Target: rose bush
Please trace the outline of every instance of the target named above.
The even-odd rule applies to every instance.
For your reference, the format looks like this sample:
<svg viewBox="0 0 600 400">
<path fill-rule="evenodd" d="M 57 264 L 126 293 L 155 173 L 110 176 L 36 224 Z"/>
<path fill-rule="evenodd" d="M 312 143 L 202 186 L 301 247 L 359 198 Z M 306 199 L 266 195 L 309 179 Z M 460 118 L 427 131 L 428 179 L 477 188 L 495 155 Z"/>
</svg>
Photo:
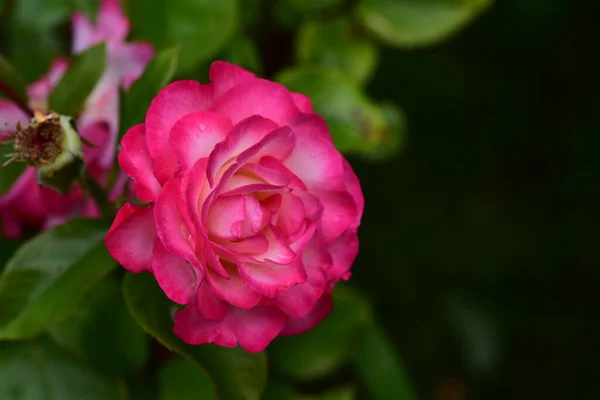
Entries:
<svg viewBox="0 0 600 400">
<path fill-rule="evenodd" d="M 214 62 L 210 70 L 210 85 L 187 80 L 175 82 L 164 88 L 151 103 L 144 123 L 131 128 L 123 138 L 118 159 L 122 168 L 134 181 L 135 192 L 147 206 L 127 204 L 121 208 L 105 240 L 109 252 L 127 269 L 136 273 L 150 271 L 171 301 L 187 306 L 175 315 L 174 332 L 189 344 L 213 343 L 229 347 L 240 346 L 251 352 L 262 351 L 276 336 L 297 334 L 312 328 L 329 313 L 332 306 L 331 291 L 337 282 L 350 276 L 349 270 L 358 250 L 357 230 L 362 216 L 364 202 L 359 182 L 349 164 L 335 148 L 324 120 L 313 112 L 309 99 L 276 83 L 258 78 L 246 70 L 224 62 Z"/>
<path fill-rule="evenodd" d="M 80 134 L 96 146 L 92 147 L 84 146 L 84 156 L 89 173 L 101 183 L 113 164 L 118 131 L 119 111 L 119 87 L 127 87 L 139 77 L 154 53 L 152 46 L 144 42 L 124 43 L 129 29 L 129 21 L 123 13 L 117 0 L 103 0 L 98 13 L 98 19 L 96 27 L 81 13 L 75 13 L 72 19 L 73 42 L 72 51 L 77 54 L 99 42 L 107 41 L 107 69 L 88 98 L 77 123 Z M 98 212 L 96 205 L 91 201 L 86 201 L 80 188 L 75 188 L 67 195 L 62 195 L 49 188 L 38 186 L 35 167 L 28 167 L 13 185 L 8 193 L 0 197 L 0 215 L 5 235 L 12 237 L 19 237 L 26 227 L 35 230 L 48 228 L 73 216 L 96 216 Z M 48 107 L 48 96 L 68 68 L 68 60 L 61 57 L 53 63 L 48 74 L 28 87 L 31 109 L 45 113 L 51 111 Z M 0 140 L 14 133 L 17 122 L 26 123 L 29 119 L 25 113 L 9 100 L 0 100 Z"/>
</svg>

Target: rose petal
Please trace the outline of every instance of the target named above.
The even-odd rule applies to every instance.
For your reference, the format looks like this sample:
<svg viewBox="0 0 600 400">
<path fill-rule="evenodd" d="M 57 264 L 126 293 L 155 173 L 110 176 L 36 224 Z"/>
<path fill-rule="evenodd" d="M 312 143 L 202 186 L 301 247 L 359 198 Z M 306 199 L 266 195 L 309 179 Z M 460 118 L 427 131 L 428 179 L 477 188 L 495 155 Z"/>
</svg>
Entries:
<svg viewBox="0 0 600 400">
<path fill-rule="evenodd" d="M 356 205 L 351 195 L 347 191 L 341 192 L 327 191 L 323 190 L 315 193 L 323 207 L 323 212 L 320 222 L 320 226 L 326 240 L 330 242 L 334 240 L 345 231 L 349 228 L 355 226 L 357 211 Z"/>
<path fill-rule="evenodd" d="M 172 83 L 161 90 L 152 102 L 146 115 L 146 138 L 150 155 L 153 161 L 154 170 L 160 183 L 164 183 L 175 171 L 176 167 L 174 154 L 169 145 L 169 138 L 171 130 L 178 120 L 188 114 L 207 109 L 212 100 L 213 90 L 211 85 L 203 85 L 195 81 L 183 80 Z"/>
<path fill-rule="evenodd" d="M 330 313 L 333 307 L 333 302 L 330 294 L 325 294 L 318 302 L 310 313 L 304 317 L 296 319 L 292 318 L 288 319 L 284 328 L 279 335 L 297 335 L 312 329 Z"/>
<path fill-rule="evenodd" d="M 296 120 L 300 113 L 294 102 L 290 92 L 282 85 L 262 79 L 251 79 L 243 82 L 232 88 L 215 100 L 215 102 L 210 109 L 228 116 L 232 121 L 235 124 L 253 115 L 258 115 L 271 120 L 280 126 L 289 125 Z"/>
<path fill-rule="evenodd" d="M 144 124 L 139 124 L 129 129 L 121 141 L 121 150 L 118 156 L 119 163 L 125 172 L 134 180 L 136 193 L 142 201 L 149 202 L 153 201 L 159 193 L 161 186 L 156 178 L 152 169 L 152 162 L 147 147 L 145 139 L 145 128 Z"/>
<path fill-rule="evenodd" d="M 264 350 L 267 346 L 280 332 L 284 326 L 286 321 L 285 315 L 275 307 L 269 306 L 256 307 L 250 310 L 244 310 L 234 307 L 230 307 L 224 320 L 220 322 L 212 322 L 201 317 L 195 308 L 189 306 L 185 309 L 176 314 L 174 331 L 185 342 L 195 345 L 207 343 L 214 343 L 227 347 L 234 347 L 238 344 L 247 351 L 255 353 Z"/>
<path fill-rule="evenodd" d="M 173 178 L 166 183 L 156 200 L 154 214 L 157 234 L 168 251 L 181 258 L 188 261 L 197 268 L 202 268 L 194 250 L 194 238 L 190 231 L 190 227 L 185 222 L 184 216 L 181 215 L 180 210 L 184 206 L 178 207 L 178 203 L 183 203 L 183 196 L 181 190 L 181 179 Z"/>
<path fill-rule="evenodd" d="M 233 159 L 246 150 L 260 142 L 268 133 L 277 129 L 278 127 L 274 122 L 257 115 L 246 119 L 233 127 L 227 136 L 226 140 L 215 146 L 214 150 L 210 155 L 207 168 L 207 174 L 211 187 L 216 186 L 217 175 L 227 161 Z"/>
<path fill-rule="evenodd" d="M 309 247 L 303 252 L 303 263 L 305 266 L 308 278 L 306 282 L 294 286 L 287 290 L 274 300 L 274 304 L 291 317 L 296 318 L 301 318 L 306 316 L 314 307 L 323 294 L 326 287 L 326 277 L 325 272 L 332 266 L 332 258 L 324 247 L 317 242 L 313 241 Z"/>
<path fill-rule="evenodd" d="M 201 158 L 208 157 L 214 149 L 216 144 L 225 140 L 228 132 L 232 127 L 231 122 L 227 118 L 215 113 L 207 111 L 201 111 L 188 114 L 179 120 L 174 126 L 171 131 L 169 142 L 181 169 L 186 171 L 190 168 Z"/>
<path fill-rule="evenodd" d="M 222 61 L 216 61 L 211 64 L 209 75 L 210 80 L 214 85 L 215 98 L 226 92 L 230 89 L 246 81 L 255 79 L 255 75 L 248 71 L 236 65 Z"/>
<path fill-rule="evenodd" d="M 268 297 L 275 297 L 280 295 L 293 286 L 307 281 L 307 275 L 300 257 L 299 257 L 287 265 L 283 265 L 272 263 L 255 264 L 245 263 L 240 264 L 239 269 L 240 274 L 248 286 L 257 292 Z"/>
<path fill-rule="evenodd" d="M 351 195 L 353 199 L 356 206 L 356 217 L 354 223 L 350 226 L 353 228 L 357 228 L 360 224 L 360 223 L 364 208 L 364 199 L 361 187 L 358 178 L 352 169 L 350 165 L 347 160 L 344 160 L 344 179 L 346 187 L 348 191 Z"/>
<path fill-rule="evenodd" d="M 215 322 L 220 322 L 225 318 L 228 308 L 228 304 L 224 301 L 216 297 L 205 280 L 199 287 L 196 296 L 196 303 L 197 309 L 200 315 L 208 320 Z"/>
<path fill-rule="evenodd" d="M 180 304 L 187 304 L 195 293 L 199 282 L 202 279 L 187 261 L 169 252 L 163 245 L 159 239 L 155 239 L 152 261 L 152 271 L 159 285 L 166 295 L 173 301 Z"/>
<path fill-rule="evenodd" d="M 331 190 L 345 190 L 344 179 L 343 158 L 334 146 L 330 139 L 324 136 L 329 134 L 325 123 L 318 116 L 311 116 L 302 123 L 293 127 L 296 135 L 296 144 L 293 151 L 288 158 L 284 160 L 283 164 L 298 177 L 310 189 L 326 187 Z"/>
<path fill-rule="evenodd" d="M 304 113 L 312 113 L 313 111 L 312 104 L 310 100 L 306 95 L 298 93 L 292 93 L 292 97 L 295 104 L 300 111 Z"/>
<path fill-rule="evenodd" d="M 139 207 L 126 203 L 119 211 L 105 238 L 105 243 L 110 254 L 125 268 L 133 272 L 138 273 L 147 270 L 151 270 L 153 248 L 156 237 L 156 232 L 154 220 L 154 210 L 152 206 L 148 207 Z"/>
<path fill-rule="evenodd" d="M 353 230 L 348 230 L 336 239 L 329 249 L 333 261 L 332 266 L 327 272 L 327 276 L 330 282 L 334 284 L 338 282 L 341 279 L 347 280 L 349 277 L 348 272 L 357 255 L 359 246 L 358 238 L 356 234 Z"/>
<path fill-rule="evenodd" d="M 209 269 L 207 275 L 207 281 L 211 289 L 217 297 L 237 307 L 248 309 L 255 307 L 259 302 L 262 296 L 260 294 L 248 287 L 242 279 L 235 266 L 226 268 L 230 279 L 225 279 Z"/>
</svg>

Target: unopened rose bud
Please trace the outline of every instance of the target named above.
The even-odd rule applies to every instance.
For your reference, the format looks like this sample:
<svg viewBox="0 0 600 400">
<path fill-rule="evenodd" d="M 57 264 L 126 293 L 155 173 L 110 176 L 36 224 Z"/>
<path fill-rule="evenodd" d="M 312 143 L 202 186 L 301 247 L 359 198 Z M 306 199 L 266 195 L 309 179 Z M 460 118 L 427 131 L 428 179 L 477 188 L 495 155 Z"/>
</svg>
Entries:
<svg viewBox="0 0 600 400">
<path fill-rule="evenodd" d="M 74 182 L 79 179 L 84 166 L 81 139 L 72 122 L 71 117 L 51 113 L 46 115 L 37 112 L 30 122 L 26 125 L 18 124 L 14 139 L 14 149 L 13 160 L 25 162 L 36 167 L 39 185 L 48 186 L 63 193 L 67 193 Z"/>
</svg>

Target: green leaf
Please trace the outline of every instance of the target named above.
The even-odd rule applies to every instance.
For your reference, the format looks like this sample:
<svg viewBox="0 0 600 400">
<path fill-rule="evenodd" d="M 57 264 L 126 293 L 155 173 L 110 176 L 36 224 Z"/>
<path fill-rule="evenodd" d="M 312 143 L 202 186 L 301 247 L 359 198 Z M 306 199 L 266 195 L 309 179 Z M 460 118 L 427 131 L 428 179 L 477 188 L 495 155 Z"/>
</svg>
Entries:
<svg viewBox="0 0 600 400">
<path fill-rule="evenodd" d="M 131 314 L 144 329 L 148 333 L 169 349 L 183 355 L 190 357 L 204 367 L 214 381 L 219 398 L 231 400 L 244 399 L 260 399 L 266 384 L 267 374 L 266 357 L 264 353 L 251 354 L 240 348 L 226 348 L 213 345 L 190 346 L 182 342 L 173 332 L 173 322 L 171 315 L 176 309 L 175 305 L 168 300 L 154 279 L 150 274 L 137 274 L 128 273 L 123 284 L 123 290 L 127 306 Z"/>
<path fill-rule="evenodd" d="M 14 399 L 31 400 L 122 400 L 126 399 L 125 387 L 118 381 L 106 378 L 79 364 L 45 338 L 34 342 L 0 342 L 0 398 L 8 400 Z"/>
<path fill-rule="evenodd" d="M 226 49 L 224 59 L 225 60 L 242 67 L 257 74 L 261 74 L 263 69 L 262 66 L 262 62 L 260 54 L 255 44 L 250 37 L 241 35 L 239 35 L 231 41 Z"/>
<path fill-rule="evenodd" d="M 0 339 L 17 339 L 33 337 L 71 313 L 83 295 L 93 283 L 112 270 L 117 265 L 106 250 L 103 241 L 107 228 L 106 223 L 98 220 L 76 219 L 45 232 L 25 243 L 8 263 L 0 278 Z"/>
<path fill-rule="evenodd" d="M 401 47 L 416 47 L 436 44 L 457 32 L 492 4 L 492 0 L 360 0 L 357 9 L 357 13 L 364 26 L 390 45 Z"/>
<path fill-rule="evenodd" d="M 25 82 L 15 68 L 11 65 L 9 61 L 0 54 L 0 81 L 7 85 L 9 90 L 10 90 L 20 98 L 24 103 L 28 103 L 28 98 L 26 92 L 26 87 Z"/>
<path fill-rule="evenodd" d="M 371 311 L 369 305 L 364 301 L 362 296 L 349 288 L 339 285 L 334 290 L 334 308 L 330 315 L 315 328 L 299 336 L 279 337 L 269 346 L 269 355 L 274 368 L 286 375 L 299 380 L 306 381 L 322 377 L 334 372 L 351 359 L 353 350 L 360 339 L 365 326 L 369 324 L 371 319 Z"/>
<path fill-rule="evenodd" d="M 0 142 L 0 196 L 8 192 L 14 183 L 24 171 L 28 164 L 21 162 L 11 162 L 5 166 L 1 166 L 9 157 L 10 154 L 14 152 L 14 147 L 12 142 L 4 142 Z"/>
<path fill-rule="evenodd" d="M 50 337 L 58 344 L 102 370 L 119 375 L 137 372 L 142 369 L 148 360 L 149 352 L 149 338 L 131 317 L 126 309 L 118 280 L 113 277 L 109 277 L 99 281 L 90 289 L 82 303 L 67 319 L 51 327 L 49 331 Z"/>
<path fill-rule="evenodd" d="M 191 72 L 204 61 L 208 60 L 224 47 L 227 42 L 231 39 L 238 26 L 238 8 L 236 0 L 197 0 L 175 1 L 158 0 L 151 2 L 144 0 L 128 0 L 128 8 L 134 31 L 134 37 L 141 38 L 149 40 L 159 48 L 166 46 L 180 45 L 181 50 L 178 68 L 179 73 Z"/>
<path fill-rule="evenodd" d="M 380 154 L 382 148 L 389 147 L 391 153 L 395 140 L 391 134 L 383 111 L 369 100 L 356 84 L 339 71 L 325 68 L 307 66 L 284 71 L 278 75 L 277 80 L 293 91 L 303 93 L 311 99 L 315 112 L 324 117 L 327 122 L 335 145 L 342 152 L 369 156 L 373 154 Z"/>
<path fill-rule="evenodd" d="M 135 81 L 128 91 L 123 95 L 122 106 L 122 115 L 120 125 L 121 136 L 130 128 L 135 125 L 144 122 L 146 112 L 152 100 L 156 95 L 172 78 L 175 73 L 177 66 L 179 54 L 179 47 L 173 47 L 158 52 L 155 56 L 139 79 Z"/>
<path fill-rule="evenodd" d="M 354 350 L 355 367 L 362 381 L 370 391 L 370 399 L 377 400 L 417 400 L 416 395 L 392 344 L 380 325 L 373 323 L 368 325 L 365 337 L 361 343 Z"/>
<path fill-rule="evenodd" d="M 158 374 L 159 388 L 160 394 L 158 400 L 182 400 L 215 399 L 215 393 L 212 381 L 206 371 L 190 358 L 178 357 L 174 357 L 167 362 L 161 369 Z"/>
<path fill-rule="evenodd" d="M 372 75 L 376 67 L 378 54 L 376 45 L 362 34 L 352 23 L 348 18 L 339 18 L 334 20 L 312 20 L 305 23 L 300 29 L 296 37 L 296 57 L 299 63 L 334 68 L 343 71 L 346 75 L 359 84 L 365 83 Z"/>
<path fill-rule="evenodd" d="M 105 43 L 100 43 L 89 48 L 76 56 L 65 73 L 62 78 L 49 96 L 49 104 L 50 108 L 60 114 L 71 116 L 75 116 L 83 107 L 87 98 L 91 93 L 99 80 L 105 71 L 106 57 L 106 47 Z"/>
</svg>

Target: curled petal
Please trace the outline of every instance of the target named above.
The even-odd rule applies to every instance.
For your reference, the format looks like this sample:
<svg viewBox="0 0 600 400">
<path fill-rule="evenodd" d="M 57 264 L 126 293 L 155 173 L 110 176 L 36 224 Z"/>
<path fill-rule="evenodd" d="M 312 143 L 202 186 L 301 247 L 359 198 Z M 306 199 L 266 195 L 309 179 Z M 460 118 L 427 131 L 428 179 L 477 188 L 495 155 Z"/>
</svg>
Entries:
<svg viewBox="0 0 600 400">
<path fill-rule="evenodd" d="M 163 244 L 168 251 L 181 258 L 188 261 L 198 268 L 202 268 L 194 250 L 194 238 L 189 229 L 193 229 L 191 222 L 187 225 L 185 215 L 180 214 L 182 210 L 185 214 L 186 209 L 183 204 L 183 196 L 181 190 L 181 179 L 173 178 L 167 182 L 156 200 L 154 213 L 157 233 Z"/>
<path fill-rule="evenodd" d="M 228 132 L 231 128 L 231 122 L 227 118 L 215 113 L 207 111 L 199 111 L 187 115 L 182 118 L 176 123 L 171 131 L 169 142 L 181 169 L 186 171 L 190 168 L 201 158 L 208 157 L 214 149 L 216 144 L 225 140 Z"/>
<path fill-rule="evenodd" d="M 152 271 L 159 285 L 166 295 L 173 301 L 180 304 L 187 304 L 194 294 L 201 279 L 196 270 L 185 260 L 169 252 L 162 244 L 159 238 L 155 240 L 152 262 Z"/>
<path fill-rule="evenodd" d="M 332 268 L 327 271 L 327 275 L 330 282 L 334 284 L 338 282 L 341 279 L 347 280 L 350 276 L 349 270 L 357 255 L 359 246 L 358 239 L 356 232 L 352 230 L 349 230 L 336 239 L 336 241 L 331 246 L 329 250 L 332 257 Z"/>
<path fill-rule="evenodd" d="M 298 118 L 300 112 L 294 103 L 291 93 L 282 85 L 262 79 L 251 79 L 238 84 L 216 99 L 211 109 L 228 116 L 232 121 L 235 124 L 253 115 L 258 115 L 271 120 L 280 126 L 289 125 Z"/>
<path fill-rule="evenodd" d="M 347 160 L 344 160 L 344 179 L 346 187 L 348 191 L 352 197 L 356 206 L 356 217 L 354 223 L 350 226 L 353 228 L 357 228 L 360 224 L 360 223 L 364 208 L 364 199 L 361 187 L 358 178 L 352 169 L 350 165 Z"/>
<path fill-rule="evenodd" d="M 152 167 L 152 162 L 147 147 L 145 139 L 145 129 L 144 124 L 139 124 L 129 129 L 121 141 L 121 150 L 118 156 L 119 163 L 125 172 L 134 180 L 136 193 L 142 201 L 149 202 L 154 200 L 160 191 L 161 186 L 154 174 Z"/>
<path fill-rule="evenodd" d="M 207 279 L 209 286 L 216 296 L 237 307 L 245 309 L 250 309 L 256 306 L 260 301 L 262 297 L 261 295 L 247 286 L 235 268 L 228 268 L 229 279 L 225 279 L 215 273 L 211 270 L 208 270 Z"/>
<path fill-rule="evenodd" d="M 326 239 L 331 242 L 348 229 L 355 226 L 355 222 L 357 217 L 357 208 L 353 198 L 347 191 L 320 191 L 316 193 L 320 203 L 323 207 L 323 211 L 320 223 L 321 229 Z"/>
<path fill-rule="evenodd" d="M 234 159 L 240 154 L 262 140 L 268 133 L 277 129 L 278 127 L 274 122 L 259 116 L 253 116 L 237 124 L 229 133 L 226 140 L 218 144 L 210 155 L 207 168 L 207 176 L 212 188 L 215 186 L 218 175 L 227 161 Z"/>
<path fill-rule="evenodd" d="M 212 100 L 213 90 L 211 85 L 203 85 L 195 81 L 183 80 L 172 83 L 161 90 L 152 102 L 146 115 L 146 139 L 156 175 L 159 181 L 163 183 L 172 176 L 176 169 L 175 156 L 169 145 L 169 138 L 171 130 L 178 120 L 188 114 L 207 109 Z"/>
<path fill-rule="evenodd" d="M 307 281 L 292 287 L 274 300 L 274 304 L 292 318 L 301 318 L 306 316 L 314 307 L 325 291 L 327 279 L 325 273 L 331 266 L 333 261 L 327 250 L 322 244 L 317 241 L 313 241 L 309 247 L 303 252 L 303 260 L 307 273 Z"/>
<path fill-rule="evenodd" d="M 292 262 L 286 265 L 270 263 L 256 264 L 242 263 L 239 267 L 239 271 L 245 282 L 248 286 L 257 292 L 267 297 L 274 297 L 278 296 L 295 285 L 306 282 L 307 275 L 301 260 L 299 257 Z"/>
<path fill-rule="evenodd" d="M 105 238 L 105 243 L 110 254 L 125 268 L 133 272 L 138 273 L 147 270 L 151 270 L 153 248 L 156 237 L 156 232 L 154 220 L 154 210 L 152 206 L 148 207 L 139 207 L 126 203 L 119 211 L 112 225 Z"/>
<path fill-rule="evenodd" d="M 203 318 L 193 306 L 185 309 L 176 314 L 174 331 L 185 342 L 195 345 L 207 343 L 213 343 L 227 347 L 234 347 L 238 344 L 247 351 L 255 353 L 264 350 L 271 341 L 281 332 L 287 319 L 285 315 L 275 307 L 269 306 L 262 306 L 247 310 L 230 307 L 225 318 L 220 322 L 214 322 Z"/>
</svg>

